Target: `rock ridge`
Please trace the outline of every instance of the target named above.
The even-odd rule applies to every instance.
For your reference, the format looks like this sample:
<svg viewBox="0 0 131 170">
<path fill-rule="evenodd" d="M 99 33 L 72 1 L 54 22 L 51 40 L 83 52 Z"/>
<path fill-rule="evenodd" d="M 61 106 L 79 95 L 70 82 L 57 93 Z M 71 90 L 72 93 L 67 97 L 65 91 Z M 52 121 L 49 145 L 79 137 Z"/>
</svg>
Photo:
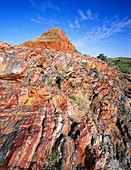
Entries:
<svg viewBox="0 0 131 170">
<path fill-rule="evenodd" d="M 40 36 L 32 40 L 26 42 L 22 44 L 22 46 L 34 48 L 42 47 L 43 49 L 43 47 L 56 51 L 60 51 L 62 50 L 70 52 L 76 51 L 76 49 L 74 45 L 69 41 L 65 34 L 61 29 L 57 28 L 53 28 L 48 31 L 44 33 Z"/>
<path fill-rule="evenodd" d="M 131 146 L 130 138 L 131 133 L 130 126 L 131 102 L 131 75 L 121 73 L 113 67 L 109 67 L 105 62 L 87 55 L 83 55 L 78 52 L 56 51 L 43 47 L 35 48 L 17 45 L 12 46 L 4 43 L 0 43 L 0 170 L 40 170 L 44 169 L 77 170 L 96 170 L 100 169 L 107 170 L 117 169 L 122 170 L 129 170 L 131 164 L 130 160 Z"/>
</svg>

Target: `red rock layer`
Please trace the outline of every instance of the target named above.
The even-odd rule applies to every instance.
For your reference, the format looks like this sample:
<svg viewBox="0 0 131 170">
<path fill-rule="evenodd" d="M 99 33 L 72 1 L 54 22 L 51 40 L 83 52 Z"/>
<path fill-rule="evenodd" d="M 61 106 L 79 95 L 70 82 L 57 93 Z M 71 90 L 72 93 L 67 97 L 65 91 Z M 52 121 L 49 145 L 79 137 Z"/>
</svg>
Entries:
<svg viewBox="0 0 131 170">
<path fill-rule="evenodd" d="M 69 52 L 77 51 L 76 50 L 74 46 L 68 39 L 62 30 L 61 30 L 57 28 L 52 28 L 54 29 L 51 29 L 43 34 L 39 37 L 35 39 L 28 41 L 21 45 L 23 46 L 33 48 L 37 48 L 41 47 L 44 48 L 44 47 L 55 51 L 59 51 L 63 50 Z"/>
<path fill-rule="evenodd" d="M 62 51 L 57 53 L 45 48 L 31 49 L 18 46 L 0 46 L 0 170 L 18 170 L 22 169 L 27 170 L 55 169 L 68 170 L 83 169 L 81 170 L 115 169 L 130 170 L 130 127 L 129 125 L 131 109 L 131 76 L 122 74 L 117 71 L 98 59 L 89 56 L 74 52 L 70 53 Z"/>
</svg>

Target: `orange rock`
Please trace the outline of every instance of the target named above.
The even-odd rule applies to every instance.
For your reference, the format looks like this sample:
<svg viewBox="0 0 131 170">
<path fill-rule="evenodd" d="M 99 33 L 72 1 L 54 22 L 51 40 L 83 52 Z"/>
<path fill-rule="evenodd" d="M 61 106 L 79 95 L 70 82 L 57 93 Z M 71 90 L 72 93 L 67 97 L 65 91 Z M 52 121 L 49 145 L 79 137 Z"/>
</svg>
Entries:
<svg viewBox="0 0 131 170">
<path fill-rule="evenodd" d="M 112 169 L 130 169 L 130 126 L 131 100 L 131 76 L 127 74 L 123 74 L 108 66 L 107 64 L 96 58 L 78 53 L 65 36 L 61 30 L 57 29 L 52 29 L 41 36 L 34 40 L 24 43 L 30 47 L 25 47 L 18 45 L 11 46 L 4 43 L 0 43 L 0 170 L 8 170 L 19 169 L 30 170 L 53 169 L 69 170 L 78 169 L 85 170 Z M 73 51 L 75 52 L 66 52 L 68 51 Z"/>
<path fill-rule="evenodd" d="M 59 111 L 65 111 L 67 108 L 68 96 L 63 94 L 61 95 L 57 95 L 53 97 L 53 101 L 56 108 L 57 106 L 58 110 Z"/>
<path fill-rule="evenodd" d="M 92 78 L 85 78 L 83 81 L 83 83 L 89 83 L 91 79 Z"/>
<path fill-rule="evenodd" d="M 68 52 L 75 51 L 76 51 L 76 50 L 73 44 L 70 42 L 66 36 L 63 31 L 58 28 L 53 28 L 51 29 L 40 36 L 32 40 L 26 42 L 22 44 L 21 45 L 21 46 L 33 48 L 38 48 L 40 47 L 45 48 L 43 47 L 56 51 L 61 51 L 63 50 Z"/>
</svg>

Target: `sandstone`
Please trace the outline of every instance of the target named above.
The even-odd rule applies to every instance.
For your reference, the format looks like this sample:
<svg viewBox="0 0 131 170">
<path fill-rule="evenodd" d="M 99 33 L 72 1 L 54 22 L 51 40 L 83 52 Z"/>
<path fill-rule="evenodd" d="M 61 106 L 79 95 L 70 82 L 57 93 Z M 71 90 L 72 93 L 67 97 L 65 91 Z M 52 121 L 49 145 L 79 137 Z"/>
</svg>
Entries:
<svg viewBox="0 0 131 170">
<path fill-rule="evenodd" d="M 47 49 L 43 46 L 30 46 L 26 47 L 17 45 L 11 46 L 0 42 L 0 170 L 18 170 L 22 169 L 27 170 L 57 169 L 66 170 L 73 170 L 77 169 L 84 170 L 115 169 L 130 170 L 130 160 L 131 146 L 130 137 L 131 133 L 130 128 L 131 98 L 131 75 L 121 73 L 100 60 L 74 51 L 70 52 L 68 49 L 60 48 L 68 51 L 60 51 L 55 47 L 58 51 Z M 48 37 L 50 31 L 44 34 Z"/>
</svg>

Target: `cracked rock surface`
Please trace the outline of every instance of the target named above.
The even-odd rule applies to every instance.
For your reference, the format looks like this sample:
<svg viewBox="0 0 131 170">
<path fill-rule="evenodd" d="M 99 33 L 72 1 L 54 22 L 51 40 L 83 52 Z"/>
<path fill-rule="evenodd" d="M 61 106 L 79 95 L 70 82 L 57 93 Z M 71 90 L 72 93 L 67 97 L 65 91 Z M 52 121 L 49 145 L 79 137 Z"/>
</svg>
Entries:
<svg viewBox="0 0 131 170">
<path fill-rule="evenodd" d="M 131 107 L 131 76 L 123 74 L 112 68 L 100 60 L 87 55 L 83 55 L 77 52 L 69 52 L 63 51 L 55 52 L 45 48 L 33 48 L 18 46 L 12 46 L 4 43 L 0 43 L 0 170 L 46 170 L 50 169 L 71 170 L 130 170 L 130 165 L 131 145 L 130 141 L 131 131 L 130 123 Z"/>
</svg>

